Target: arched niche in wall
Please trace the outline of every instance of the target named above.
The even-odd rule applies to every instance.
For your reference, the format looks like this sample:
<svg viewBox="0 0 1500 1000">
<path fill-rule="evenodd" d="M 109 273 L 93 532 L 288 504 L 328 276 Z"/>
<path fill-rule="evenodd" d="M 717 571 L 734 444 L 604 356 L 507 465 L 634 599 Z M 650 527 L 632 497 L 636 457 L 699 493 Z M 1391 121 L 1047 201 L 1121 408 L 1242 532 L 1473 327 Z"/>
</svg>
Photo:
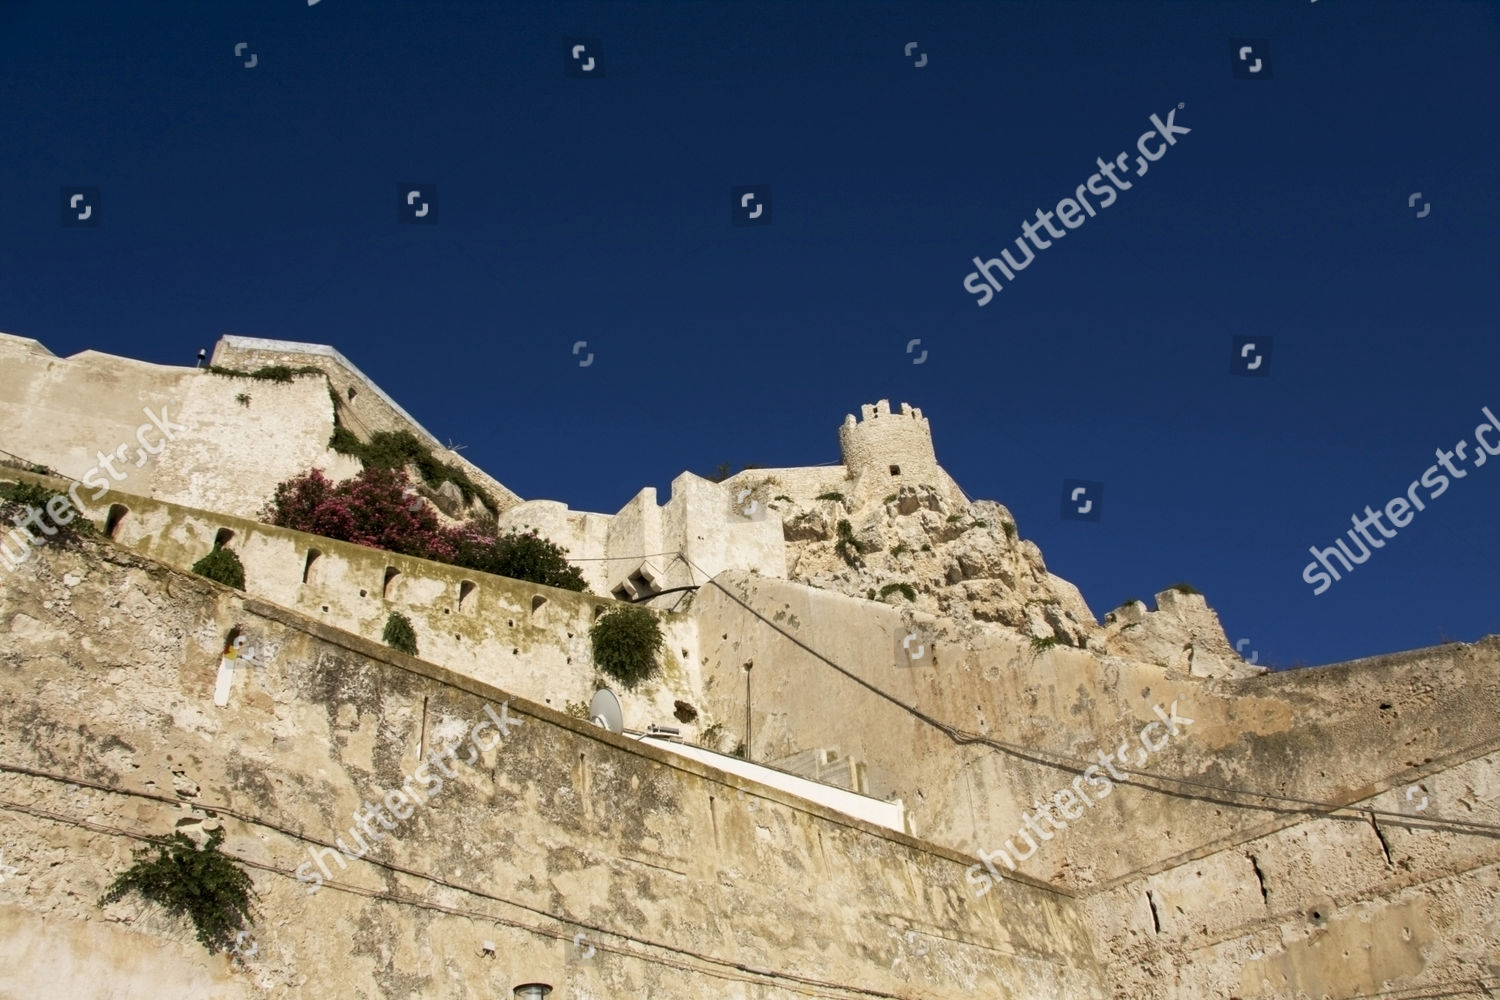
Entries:
<svg viewBox="0 0 1500 1000">
<path fill-rule="evenodd" d="M 120 525 L 124 518 L 129 512 L 129 508 L 122 504 L 117 503 L 110 506 L 107 516 L 104 533 L 110 539 L 115 539 Z"/>
<path fill-rule="evenodd" d="M 322 554 L 317 548 L 312 548 L 307 551 L 302 577 L 302 584 L 317 583 L 314 573 L 315 564 L 320 560 Z"/>
</svg>

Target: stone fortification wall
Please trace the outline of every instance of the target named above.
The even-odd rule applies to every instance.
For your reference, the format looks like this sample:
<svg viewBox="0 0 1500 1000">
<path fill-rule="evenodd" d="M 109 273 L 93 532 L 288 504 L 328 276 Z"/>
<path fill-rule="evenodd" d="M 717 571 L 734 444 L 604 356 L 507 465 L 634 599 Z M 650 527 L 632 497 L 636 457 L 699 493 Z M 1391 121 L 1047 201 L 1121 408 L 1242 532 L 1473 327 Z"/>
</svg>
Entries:
<svg viewBox="0 0 1500 1000">
<path fill-rule="evenodd" d="M 501 530 L 535 531 L 561 547 L 580 570 L 591 592 L 598 594 L 608 594 L 619 581 L 610 575 L 607 561 L 601 557 L 607 547 L 612 518 L 608 515 L 571 510 L 562 502 L 545 500 L 529 500 L 512 507 L 499 517 Z"/>
<path fill-rule="evenodd" d="M 687 472 L 674 479 L 668 503 L 658 506 L 656 489 L 644 488 L 614 516 L 576 512 L 555 501 L 528 501 L 509 510 L 500 519 L 501 529 L 536 527 L 568 551 L 595 591 L 631 599 L 652 591 L 699 584 L 724 569 L 743 568 L 778 577 L 786 576 L 785 548 L 781 525 L 773 512 L 760 511 L 761 517 L 738 517 L 733 506 L 734 491 Z"/>
<path fill-rule="evenodd" d="M 317 367 L 326 373 L 339 399 L 341 421 L 365 441 L 375 432 L 409 431 L 425 442 L 440 461 L 462 468 L 474 482 L 490 492 L 502 512 L 522 501 L 519 497 L 484 471 L 440 442 L 383 390 L 338 351 L 327 345 L 297 343 L 226 335 L 217 343 L 211 360 L 214 365 L 250 371 L 263 367 L 281 365 L 295 368 L 307 366 Z"/>
<path fill-rule="evenodd" d="M 692 609 L 701 635 L 705 702 L 714 713 L 744 732 L 745 664 L 750 662 L 752 758 L 776 759 L 818 746 L 866 761 L 873 795 L 904 799 L 917 834 L 971 854 L 1013 844 L 1020 872 L 1048 881 L 1087 887 L 1181 859 L 1187 853 L 1259 835 L 1282 816 L 1280 805 L 1128 774 L 1132 770 L 1227 789 L 1282 792 L 1318 802 L 1345 804 L 1421 779 L 1426 766 L 1491 751 L 1473 746 L 1500 728 L 1500 640 L 1440 647 L 1381 660 L 1239 680 L 1204 678 L 1152 664 L 1060 646 L 1042 650 L 1006 629 L 929 618 L 901 609 L 747 575 L 725 574 L 700 591 Z M 1028 814 L 1072 784 L 1101 753 L 1115 754 L 1124 742 L 1128 764 L 1110 794 L 1067 805 L 1082 815 L 1030 853 L 1019 835 Z M 921 664 L 903 665 L 898 653 L 908 628 L 932 645 Z M 1194 721 L 1169 738 L 1155 710 L 1171 711 Z M 960 731 L 958 741 L 916 717 L 919 712 Z M 821 662 L 803 646 L 830 659 L 852 677 Z M 1004 746 L 964 741 L 979 735 Z"/>
<path fill-rule="evenodd" d="M 685 472 L 672 481 L 672 495 L 662 511 L 663 539 L 675 544 L 689 563 L 678 562 L 681 584 L 701 584 L 727 570 L 748 570 L 773 578 L 786 578 L 785 545 L 782 528 L 775 511 L 748 506 L 754 500 L 749 495 L 740 503 L 735 503 L 744 487 L 738 489 Z"/>
<path fill-rule="evenodd" d="M 244 563 L 247 594 L 300 612 L 335 628 L 379 641 L 391 612 L 406 614 L 414 626 L 420 657 L 461 675 L 505 688 L 561 710 L 569 701 L 587 703 L 599 683 L 620 687 L 594 670 L 588 628 L 614 600 L 487 574 L 320 537 L 257 522 L 122 494 L 111 494 L 84 512 L 102 526 L 114 521 L 113 539 L 127 548 L 187 571 L 221 539 Z M 662 613 L 666 643 L 659 657 L 662 673 L 631 691 L 618 690 L 628 726 L 642 731 L 651 723 L 678 725 L 672 714 L 678 698 L 696 704 L 699 689 L 696 627 L 685 616 Z M 0 583 L 5 589 L 25 588 L 30 562 Z M 687 738 L 696 736 L 706 721 L 681 727 Z M 67 485 L 59 480 L 43 480 L 55 489 Z"/>
<path fill-rule="evenodd" d="M 1395 787 L 1358 804 L 1377 813 L 1287 818 L 1270 831 L 1236 843 L 1215 845 L 1156 870 L 1124 879 L 1089 900 L 1100 950 L 1111 956 L 1111 979 L 1126 996 L 1170 996 L 1169 983 L 1183 996 L 1293 997 L 1334 995 L 1490 997 L 1500 982 L 1495 900 L 1500 897 L 1500 846 L 1493 833 L 1500 821 L 1500 754 L 1491 753 L 1432 771 L 1417 784 Z"/>
<path fill-rule="evenodd" d="M 0 334 L 0 450 L 52 468 L 73 479 L 108 482 L 133 493 L 253 517 L 272 494 L 277 483 L 318 465 L 338 480 L 356 473 L 359 464 L 326 448 L 332 429 L 332 408 L 324 378 L 302 377 L 288 383 L 218 377 L 198 369 L 156 365 L 87 351 L 67 359 L 56 358 L 35 342 Z M 112 464 L 124 478 L 112 481 L 98 455 L 126 449 Z M 169 440 L 147 411 L 164 421 L 174 439 Z"/>
<path fill-rule="evenodd" d="M 660 554 L 671 550 L 664 538 L 661 513 L 655 488 L 647 487 L 638 492 L 612 519 L 604 555 L 608 559 L 603 564 L 606 576 L 613 581 L 611 591 L 626 599 L 637 595 L 618 590 L 629 575 L 635 573 L 649 560 L 653 574 L 668 557 Z M 669 584 L 666 578 L 652 579 L 644 574 L 648 584 L 662 590 Z M 647 591 L 651 586 L 637 584 L 636 590 Z"/>
<path fill-rule="evenodd" d="M 0 995 L 52 1000 L 109 993 L 116 997 L 316 998 L 436 996 L 490 1000 L 529 980 L 554 984 L 556 997 L 649 996 L 663 1000 L 829 998 L 999 996 L 1028 1000 L 1107 997 L 1078 900 L 1053 890 L 1011 882 L 977 903 L 963 896 L 964 858 L 577 722 L 553 711 L 109 546 L 38 555 L 30 589 L 0 592 L 0 838 L 13 871 L 0 886 Z M 132 897 L 101 909 L 94 902 L 147 836 L 223 826 L 224 852 L 246 864 L 256 886 L 255 925 L 243 968 L 206 953 L 183 924 Z M 508 732 L 484 731 L 482 756 L 462 745 L 438 796 L 418 778 L 416 801 L 393 800 L 407 815 L 371 849 L 350 835 L 353 811 L 403 785 L 423 760 L 507 701 Z M 231 626 L 242 627 L 266 662 L 239 672 L 226 708 L 211 703 L 222 646 Z M 331 875 L 320 887 L 298 880 L 317 871 L 308 852 L 319 851 Z M 336 837 L 356 856 L 342 865 L 332 856 Z"/>
<path fill-rule="evenodd" d="M 745 470 L 724 481 L 723 485 L 731 497 L 737 497 L 742 490 L 751 489 L 753 498 L 763 505 L 784 509 L 784 501 L 777 501 L 776 496 L 790 497 L 794 502 L 805 505 L 814 501 L 817 496 L 846 489 L 850 486 L 848 471 L 841 465 L 797 468 L 757 469 Z"/>
</svg>

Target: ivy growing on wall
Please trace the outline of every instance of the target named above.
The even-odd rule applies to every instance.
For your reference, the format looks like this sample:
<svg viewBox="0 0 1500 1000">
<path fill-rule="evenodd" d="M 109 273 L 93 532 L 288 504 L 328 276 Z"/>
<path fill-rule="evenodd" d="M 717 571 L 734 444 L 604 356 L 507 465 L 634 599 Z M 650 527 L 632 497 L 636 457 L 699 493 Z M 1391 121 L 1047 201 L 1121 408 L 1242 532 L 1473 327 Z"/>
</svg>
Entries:
<svg viewBox="0 0 1500 1000">
<path fill-rule="evenodd" d="M 0 483 L 0 531 L 8 530 L 10 525 L 16 525 L 29 533 L 37 543 L 54 543 L 66 548 L 76 548 L 81 537 L 94 534 L 96 530 L 94 523 L 77 512 L 68 496 L 36 483 L 21 482 L 17 483 Z M 73 513 L 66 524 L 48 513 L 25 525 L 21 522 L 30 517 L 32 510 L 45 512 L 56 501 L 55 509 Z M 48 525 L 55 534 L 48 536 L 41 523 Z M 38 471 L 34 466 L 30 471 Z"/>
<path fill-rule="evenodd" d="M 288 383 L 293 381 L 295 376 L 307 374 L 316 375 L 324 375 L 323 369 L 313 366 L 303 366 L 295 369 L 284 365 L 267 366 L 253 371 L 247 371 L 211 365 L 207 369 L 210 373 L 221 376 L 243 378 Z"/>
<path fill-rule="evenodd" d="M 149 859 L 152 847 L 136 851 L 134 864 L 113 881 L 99 901 L 101 906 L 115 901 L 132 891 L 176 915 L 188 916 L 195 928 L 197 940 L 212 954 L 233 947 L 238 933 L 248 922 L 253 885 L 249 876 L 228 857 L 217 852 L 225 834 L 222 829 L 213 830 L 201 851 L 187 835 L 175 831 L 170 838 L 156 840 L 156 859 Z"/>
<path fill-rule="evenodd" d="M 459 489 L 466 505 L 477 497 L 482 505 L 493 514 L 499 514 L 498 505 L 489 492 L 477 485 L 463 469 L 439 461 L 428 447 L 409 431 L 377 431 L 368 442 L 362 442 L 336 419 L 334 431 L 329 443 L 331 450 L 357 458 L 368 468 L 404 469 L 409 466 L 415 467 L 423 482 L 434 490 L 449 481 Z"/>
</svg>

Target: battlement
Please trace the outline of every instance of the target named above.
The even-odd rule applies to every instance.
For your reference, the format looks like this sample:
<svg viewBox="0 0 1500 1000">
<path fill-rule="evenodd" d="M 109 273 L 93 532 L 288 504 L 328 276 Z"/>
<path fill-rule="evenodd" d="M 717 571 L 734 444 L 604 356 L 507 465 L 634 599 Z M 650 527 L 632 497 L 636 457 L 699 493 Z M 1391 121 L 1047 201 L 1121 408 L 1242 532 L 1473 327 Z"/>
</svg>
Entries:
<svg viewBox="0 0 1500 1000">
<path fill-rule="evenodd" d="M 893 416 L 888 400 L 881 400 L 874 404 L 865 404 L 861 406 L 862 421 L 870 421 L 883 416 L 889 417 Z M 927 427 L 927 422 L 920 409 L 911 407 L 908 403 L 902 402 L 899 416 L 913 419 Z M 851 414 L 846 416 L 845 426 L 856 425 L 855 417 Z"/>
</svg>

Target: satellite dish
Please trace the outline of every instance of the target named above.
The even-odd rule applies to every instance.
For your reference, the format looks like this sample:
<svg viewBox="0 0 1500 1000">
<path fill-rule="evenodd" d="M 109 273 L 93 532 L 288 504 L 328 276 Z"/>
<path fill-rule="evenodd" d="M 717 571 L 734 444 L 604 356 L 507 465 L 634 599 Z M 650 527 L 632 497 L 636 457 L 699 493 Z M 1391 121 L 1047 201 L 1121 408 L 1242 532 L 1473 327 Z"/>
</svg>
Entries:
<svg viewBox="0 0 1500 1000">
<path fill-rule="evenodd" d="M 609 689 L 599 689 L 591 700 L 589 713 L 591 721 L 596 725 L 616 734 L 623 732 L 623 717 L 620 704 L 616 696 Z"/>
</svg>

